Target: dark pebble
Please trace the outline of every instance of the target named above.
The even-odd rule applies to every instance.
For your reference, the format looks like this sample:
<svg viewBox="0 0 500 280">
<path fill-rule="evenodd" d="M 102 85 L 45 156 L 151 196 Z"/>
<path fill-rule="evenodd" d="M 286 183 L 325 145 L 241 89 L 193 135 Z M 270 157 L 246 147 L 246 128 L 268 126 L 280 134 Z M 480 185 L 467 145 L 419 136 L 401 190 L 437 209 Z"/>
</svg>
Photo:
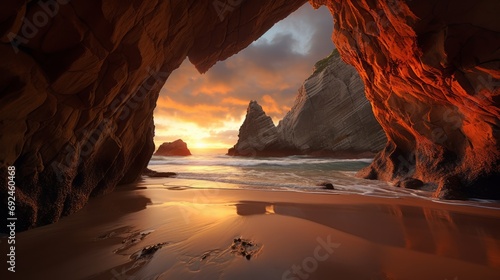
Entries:
<svg viewBox="0 0 500 280">
<path fill-rule="evenodd" d="M 334 188 L 333 184 L 332 184 L 328 182 L 324 182 L 317 185 L 318 186 L 323 186 L 325 190 L 326 189 L 330 189 L 333 190 Z"/>
<path fill-rule="evenodd" d="M 330 183 L 328 183 L 324 185 L 325 189 L 327 189 L 334 190 L 334 186 Z"/>
</svg>

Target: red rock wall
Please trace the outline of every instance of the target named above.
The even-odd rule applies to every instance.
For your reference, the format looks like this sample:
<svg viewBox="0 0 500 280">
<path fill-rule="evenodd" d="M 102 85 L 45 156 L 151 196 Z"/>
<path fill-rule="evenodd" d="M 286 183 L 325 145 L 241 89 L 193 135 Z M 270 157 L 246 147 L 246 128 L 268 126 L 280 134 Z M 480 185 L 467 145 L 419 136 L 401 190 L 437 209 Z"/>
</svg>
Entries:
<svg viewBox="0 0 500 280">
<path fill-rule="evenodd" d="M 316 0 L 313 5 L 326 4 L 332 12 L 335 22 L 333 40 L 344 60 L 357 68 L 365 83 L 367 96 L 371 102 L 376 116 L 387 134 L 389 141 L 384 151 L 377 156 L 373 164 L 361 174 L 368 178 L 394 181 L 407 177 L 414 177 L 440 186 L 435 195 L 451 198 L 459 198 L 465 196 L 500 197 L 500 137 L 500 89 L 500 22 L 498 18 L 500 2 L 496 0 L 405 0 L 364 0 L 354 1 L 340 0 L 324 1 Z"/>
<path fill-rule="evenodd" d="M 52 222 L 81 208 L 91 196 L 111 191 L 117 183 L 132 182 L 146 165 L 154 149 L 152 116 L 159 90 L 170 74 L 187 56 L 202 73 L 219 60 L 225 59 L 244 48 L 278 21 L 303 4 L 305 0 L 248 1 L 238 0 L 143 1 L 95 0 L 72 0 L 26 1 L 4 0 L 0 5 L 0 181 L 7 182 L 7 166 L 16 165 L 18 230 Z M 357 68 L 365 82 L 367 96 L 373 104 L 374 113 L 388 135 L 389 144 L 366 172 L 367 177 L 389 180 L 413 177 L 429 182 L 440 182 L 441 194 L 498 196 L 499 166 L 499 28 L 497 0 L 464 1 L 411 0 L 311 0 L 314 5 L 325 4 L 332 10 L 335 22 L 334 40 L 343 58 Z M 1 208 L 6 209 L 7 184 L 0 184 Z"/>
<path fill-rule="evenodd" d="M 127 1 L 113 0 L 74 0 L 24 1 L 4 0 L 0 5 L 0 181 L 7 182 L 7 166 L 15 165 L 16 169 L 18 230 L 24 229 L 57 221 L 60 217 L 77 211 L 93 196 L 111 191 L 116 184 L 136 180 L 154 152 L 153 136 L 154 130 L 152 115 L 160 89 L 170 74 L 188 56 L 200 71 L 205 71 L 218 61 L 227 58 L 245 47 L 258 38 L 276 22 L 283 19 L 307 0 L 250 1 L 236 0 L 192 0 L 188 1 L 142 0 Z M 7 185 L 2 183 L 0 188 L 1 208 L 6 210 Z"/>
</svg>

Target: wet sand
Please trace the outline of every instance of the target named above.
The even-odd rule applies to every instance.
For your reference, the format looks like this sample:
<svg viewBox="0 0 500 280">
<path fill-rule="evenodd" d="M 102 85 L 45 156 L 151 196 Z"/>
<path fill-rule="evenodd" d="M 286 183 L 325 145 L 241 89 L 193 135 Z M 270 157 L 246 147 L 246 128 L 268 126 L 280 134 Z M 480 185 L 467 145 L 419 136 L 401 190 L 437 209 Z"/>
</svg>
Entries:
<svg viewBox="0 0 500 280">
<path fill-rule="evenodd" d="M 442 203 L 416 198 L 388 198 L 346 194 L 323 194 L 237 189 L 230 185 L 217 183 L 218 189 L 191 189 L 192 181 L 169 178 L 149 178 L 139 184 L 119 187 L 115 192 L 92 200 L 83 210 L 52 225 L 17 234 L 17 263 L 15 276 L 1 279 L 419 279 L 464 280 L 469 279 L 500 279 L 500 210 Z"/>
</svg>

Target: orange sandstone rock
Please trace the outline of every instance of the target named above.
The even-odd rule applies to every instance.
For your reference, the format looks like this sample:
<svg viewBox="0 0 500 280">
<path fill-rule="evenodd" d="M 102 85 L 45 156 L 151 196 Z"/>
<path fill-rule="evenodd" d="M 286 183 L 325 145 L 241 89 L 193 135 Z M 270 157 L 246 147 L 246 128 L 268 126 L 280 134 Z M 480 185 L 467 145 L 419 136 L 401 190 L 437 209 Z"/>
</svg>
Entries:
<svg viewBox="0 0 500 280">
<path fill-rule="evenodd" d="M 399 0 L 321 1 L 311 1 L 313 5 L 327 5 L 332 12 L 335 23 L 333 40 L 344 60 L 356 67 L 365 83 L 367 97 L 371 101 L 375 115 L 385 131 L 389 140 L 387 146 L 375 159 L 372 165 L 361 173 L 364 177 L 393 181 L 411 177 L 440 185 L 436 195 L 446 197 L 447 189 L 452 188 L 452 196 L 500 198 L 500 51 L 500 22 L 494 12 L 500 10 L 500 2 L 493 0 L 469 1 Z M 456 184 L 445 183 L 448 177 L 453 177 Z"/>
</svg>

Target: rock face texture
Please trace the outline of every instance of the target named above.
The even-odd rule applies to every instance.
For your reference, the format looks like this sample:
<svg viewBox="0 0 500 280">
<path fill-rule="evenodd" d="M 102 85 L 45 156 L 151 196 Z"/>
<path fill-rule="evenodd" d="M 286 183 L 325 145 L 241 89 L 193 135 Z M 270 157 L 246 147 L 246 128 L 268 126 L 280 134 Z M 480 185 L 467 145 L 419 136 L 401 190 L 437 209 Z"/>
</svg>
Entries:
<svg viewBox="0 0 500 280">
<path fill-rule="evenodd" d="M 152 114 L 159 91 L 169 75 L 187 57 L 203 73 L 218 61 L 233 55 L 259 37 L 275 23 L 302 5 L 306 0 L 246 1 L 241 0 L 133 1 L 101 0 L 88 1 L 82 0 L 18 1 L 8 0 L 1 3 L 0 22 L 0 181 L 7 182 L 7 166 L 15 166 L 17 231 L 50 223 L 81 208 L 89 197 L 112 191 L 116 184 L 134 181 L 146 165 L 154 150 Z M 416 1 L 404 0 L 310 0 L 314 6 L 325 5 L 331 9 L 335 22 L 334 41 L 343 59 L 357 68 L 366 86 L 366 93 L 376 116 L 388 136 L 388 144 L 366 173 L 368 177 L 389 180 L 412 177 L 428 182 L 439 182 L 440 194 L 455 193 L 500 198 L 499 95 L 500 82 L 499 59 L 500 23 L 497 18 L 500 2 L 496 0 L 422 0 Z M 0 184 L 0 207 L 6 209 L 7 184 Z"/>
<path fill-rule="evenodd" d="M 286 143 L 278 143 L 278 130 L 270 117 L 266 115 L 261 106 L 255 101 L 251 101 L 247 109 L 247 113 L 244 121 L 239 131 L 239 138 L 237 144 L 228 151 L 228 155 L 235 156 L 283 156 L 291 154 L 295 154 L 293 150 L 288 150 Z"/>
<path fill-rule="evenodd" d="M 343 62 L 337 50 L 334 50 L 330 56 L 316 63 L 314 72 L 304 83 L 291 110 L 278 125 L 279 134 L 281 139 L 305 154 L 313 154 L 352 157 L 371 156 L 382 150 L 386 143 L 385 134 L 374 117 L 371 106 L 364 94 L 364 85 L 359 75 L 353 67 Z"/>
<path fill-rule="evenodd" d="M 183 140 L 179 139 L 172 142 L 166 142 L 162 144 L 154 154 L 154 155 L 161 156 L 187 156 L 191 155 L 191 153 L 187 146 L 187 145 Z"/>
<path fill-rule="evenodd" d="M 178 67 L 187 56 L 200 72 L 206 71 L 215 63 L 236 53 L 258 38 L 276 22 L 282 19 L 304 4 L 306 0 L 250 1 L 200 0 L 176 1 L 151 0 L 139 1 L 123 1 L 109 0 L 89 1 L 81 0 L 19 1 L 7 0 L 0 3 L 0 182 L 7 182 L 7 166 L 15 166 L 17 231 L 53 222 L 80 209 L 90 197 L 112 191 L 117 184 L 135 181 L 149 161 L 154 150 L 153 138 L 154 130 L 152 115 L 160 89 L 172 71 Z M 0 185 L 0 208 L 7 209 L 7 183 Z M 7 211 L 1 211 L 2 219 Z"/>
<path fill-rule="evenodd" d="M 384 148 L 386 141 L 385 134 L 373 115 L 370 103 L 365 97 L 363 83 L 355 68 L 342 61 L 338 52 L 334 50 L 330 56 L 316 63 L 313 74 L 306 80 L 300 89 L 293 107 L 279 124 L 275 127 L 270 117 L 266 116 L 261 107 L 254 100 L 250 103 L 245 120 L 240 130 L 238 143 L 227 153 L 230 155 L 253 156 L 280 156 L 308 154 L 312 155 L 346 157 L 366 157 L 373 156 Z"/>
<path fill-rule="evenodd" d="M 432 0 L 408 1 L 397 0 L 323 1 L 317 0 L 314 5 L 326 4 L 330 9 L 335 21 L 333 40 L 344 60 L 357 68 L 366 86 L 366 95 L 372 105 L 376 117 L 387 134 L 388 144 L 371 165 L 362 175 L 369 178 L 393 181 L 412 177 L 438 186 L 436 196 L 453 198 L 463 196 L 474 196 L 500 198 L 500 24 L 495 11 L 500 10 L 500 2 L 495 0 L 465 1 L 436 1 Z"/>
</svg>

